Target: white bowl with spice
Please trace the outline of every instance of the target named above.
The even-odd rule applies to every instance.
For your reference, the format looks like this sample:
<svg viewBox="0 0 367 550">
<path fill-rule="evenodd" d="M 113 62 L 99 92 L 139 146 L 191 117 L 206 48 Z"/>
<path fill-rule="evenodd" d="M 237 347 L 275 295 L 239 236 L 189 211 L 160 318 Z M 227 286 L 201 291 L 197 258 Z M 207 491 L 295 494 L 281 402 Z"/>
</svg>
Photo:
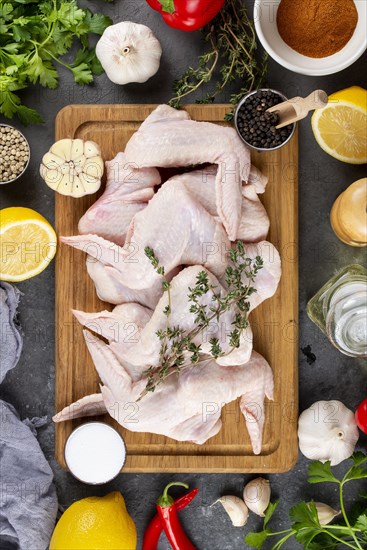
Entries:
<svg viewBox="0 0 367 550">
<path fill-rule="evenodd" d="M 353 64 L 364 52 L 367 48 L 367 35 L 366 31 L 367 11 L 367 0 L 315 0 L 300 2 L 292 0 L 255 0 L 254 11 L 254 17 L 255 27 L 258 37 L 264 48 L 274 60 L 291 71 L 304 75 L 321 76 L 337 73 Z"/>
<path fill-rule="evenodd" d="M 29 164 L 30 156 L 30 149 L 28 141 L 25 137 L 19 130 L 12 126 L 7 124 L 0 124 L 0 184 L 5 184 L 14 182 L 25 172 Z"/>
</svg>

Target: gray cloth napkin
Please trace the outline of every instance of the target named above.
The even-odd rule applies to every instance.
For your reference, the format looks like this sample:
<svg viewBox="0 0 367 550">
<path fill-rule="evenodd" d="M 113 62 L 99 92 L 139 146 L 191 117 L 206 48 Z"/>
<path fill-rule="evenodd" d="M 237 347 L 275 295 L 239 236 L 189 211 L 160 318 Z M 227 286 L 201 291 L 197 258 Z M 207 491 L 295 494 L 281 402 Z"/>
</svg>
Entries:
<svg viewBox="0 0 367 550">
<path fill-rule="evenodd" d="M 16 321 L 16 312 L 21 293 L 17 288 L 5 282 L 0 281 L 0 383 L 2 382 L 7 372 L 15 367 L 20 357 L 23 343 L 23 339 Z"/>
<path fill-rule="evenodd" d="M 0 399 L 0 549 L 9 550 L 47 550 L 54 526 L 58 507 L 56 492 L 53 482 L 53 474 L 36 438 L 36 429 L 47 423 L 47 418 L 35 418 L 21 422 L 13 406 Z M 20 291 L 8 283 L 0 282 L 0 384 L 7 372 L 17 365 L 21 352 L 23 340 L 16 319 L 16 312 L 20 296 Z"/>
<path fill-rule="evenodd" d="M 0 436 L 0 469 L 1 481 L 0 504 L 0 548 L 7 548 L 17 550 L 47 550 L 54 527 L 58 508 L 56 492 L 53 482 L 53 473 L 43 453 L 35 436 L 36 430 L 47 422 L 46 418 L 41 419 L 37 418 L 21 422 L 14 408 L 4 401 L 0 400 L 1 431 Z"/>
</svg>

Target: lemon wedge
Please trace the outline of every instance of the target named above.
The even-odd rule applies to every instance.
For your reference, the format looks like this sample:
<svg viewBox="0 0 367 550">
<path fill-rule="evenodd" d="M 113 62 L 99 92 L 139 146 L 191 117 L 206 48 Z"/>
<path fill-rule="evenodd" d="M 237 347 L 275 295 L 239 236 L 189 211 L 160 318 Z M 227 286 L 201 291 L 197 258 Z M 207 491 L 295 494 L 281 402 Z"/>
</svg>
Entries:
<svg viewBox="0 0 367 550">
<path fill-rule="evenodd" d="M 11 207 L 0 210 L 0 280 L 11 282 L 19 282 L 30 278 L 42 272 L 49 264 L 55 255 L 57 246 L 57 237 L 55 231 L 46 219 L 41 215 L 32 209 L 20 207 Z"/>
<path fill-rule="evenodd" d="M 115 491 L 103 497 L 89 497 L 75 502 L 64 512 L 56 526 L 50 542 L 49 550 L 106 550 L 110 549 L 117 550 L 135 550 L 137 543 L 136 527 L 126 508 L 124 499 L 120 492 Z"/>
<path fill-rule="evenodd" d="M 323 150 L 335 158 L 341 161 L 352 164 L 362 164 L 367 163 L 367 90 L 354 86 L 335 93 L 329 96 L 329 103 L 325 108 L 316 110 L 312 117 L 312 126 L 313 132 L 318 143 Z"/>
</svg>

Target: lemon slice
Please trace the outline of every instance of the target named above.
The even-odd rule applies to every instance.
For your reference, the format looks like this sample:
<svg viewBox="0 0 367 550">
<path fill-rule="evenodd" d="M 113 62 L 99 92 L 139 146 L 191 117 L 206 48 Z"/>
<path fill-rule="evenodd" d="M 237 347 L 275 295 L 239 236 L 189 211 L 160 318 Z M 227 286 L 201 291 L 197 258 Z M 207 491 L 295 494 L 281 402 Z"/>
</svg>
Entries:
<svg viewBox="0 0 367 550">
<path fill-rule="evenodd" d="M 55 231 L 46 219 L 34 210 L 28 208 L 18 207 L 11 207 L 0 210 L 0 280 L 11 282 L 19 282 L 30 278 L 40 273 L 46 268 L 53 258 L 56 252 L 57 242 L 57 237 Z"/>
<path fill-rule="evenodd" d="M 316 110 L 312 117 L 312 128 L 316 139 L 318 143 L 323 150 L 335 158 L 341 161 L 352 164 L 362 164 L 367 163 L 367 91 L 362 88 L 355 86 L 335 93 L 329 96 L 329 103 L 325 108 Z"/>
</svg>

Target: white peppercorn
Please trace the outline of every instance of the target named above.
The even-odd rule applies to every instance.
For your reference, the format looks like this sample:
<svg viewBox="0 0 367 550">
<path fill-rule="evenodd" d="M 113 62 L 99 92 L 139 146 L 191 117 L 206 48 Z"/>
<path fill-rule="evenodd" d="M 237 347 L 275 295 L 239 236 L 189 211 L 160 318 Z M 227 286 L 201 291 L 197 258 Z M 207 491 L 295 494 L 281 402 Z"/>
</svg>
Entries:
<svg viewBox="0 0 367 550">
<path fill-rule="evenodd" d="M 17 178 L 23 173 L 28 164 L 30 153 L 28 144 L 22 133 L 12 126 L 4 125 L 0 125 L 0 184 L 15 180 Z"/>
</svg>

